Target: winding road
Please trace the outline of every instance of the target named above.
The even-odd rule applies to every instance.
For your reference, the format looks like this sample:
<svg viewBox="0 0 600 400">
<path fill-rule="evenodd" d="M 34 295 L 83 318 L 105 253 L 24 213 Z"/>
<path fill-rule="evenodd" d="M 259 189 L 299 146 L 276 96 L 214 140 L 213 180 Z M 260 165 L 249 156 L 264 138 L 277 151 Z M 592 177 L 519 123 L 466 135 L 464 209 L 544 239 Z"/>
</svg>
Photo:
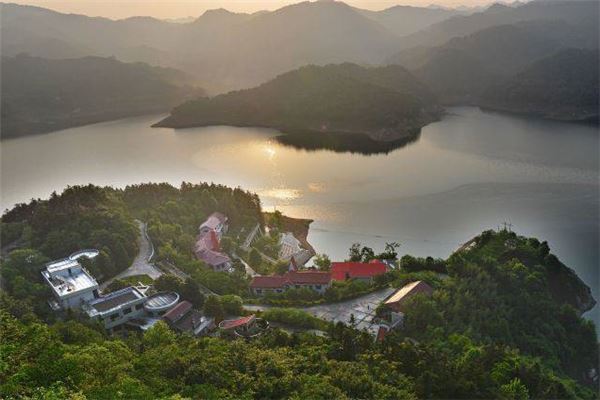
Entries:
<svg viewBox="0 0 600 400">
<path fill-rule="evenodd" d="M 147 233 L 147 224 L 141 221 L 135 220 L 139 227 L 140 235 L 138 240 L 139 252 L 130 267 L 100 285 L 100 289 L 103 290 L 112 283 L 115 279 L 122 279 L 130 276 L 139 275 L 147 275 L 154 279 L 156 279 L 163 274 L 151 261 L 154 254 L 154 247 Z"/>
</svg>

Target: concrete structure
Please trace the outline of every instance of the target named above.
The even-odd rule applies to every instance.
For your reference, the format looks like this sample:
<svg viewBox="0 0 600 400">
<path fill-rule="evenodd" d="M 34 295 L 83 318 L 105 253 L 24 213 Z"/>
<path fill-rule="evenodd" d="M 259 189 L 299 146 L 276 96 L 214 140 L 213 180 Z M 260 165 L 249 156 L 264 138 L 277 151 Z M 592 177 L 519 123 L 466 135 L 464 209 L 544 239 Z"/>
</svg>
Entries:
<svg viewBox="0 0 600 400">
<path fill-rule="evenodd" d="M 41 273 L 45 281 L 51 288 L 54 298 L 49 304 L 53 310 L 66 309 L 78 309 L 84 304 L 95 299 L 99 296 L 98 289 L 98 284 L 88 271 L 84 269 L 78 261 L 80 257 L 93 258 L 98 254 L 98 250 L 87 250 L 75 253 L 69 257 L 51 262 L 46 264 L 44 269 Z"/>
<path fill-rule="evenodd" d="M 388 266 L 382 262 L 377 260 L 373 260 L 369 263 L 355 262 L 333 262 L 331 265 L 332 278 L 338 281 L 342 281 L 350 279 L 356 279 L 371 282 L 375 276 L 382 275 L 388 271 Z"/>
<path fill-rule="evenodd" d="M 144 305 L 144 309 L 149 316 L 154 317 L 159 317 L 163 315 L 171 309 L 176 306 L 179 301 L 180 297 L 178 293 L 174 292 L 161 292 L 153 295 L 147 298 Z"/>
<path fill-rule="evenodd" d="M 147 300 L 146 296 L 133 287 L 127 287 L 98 298 L 84 305 L 83 308 L 90 318 L 94 319 L 102 323 L 108 331 L 131 320 L 141 317 L 145 315 L 144 304 Z"/>
<path fill-rule="evenodd" d="M 290 271 L 283 275 L 263 276 L 255 276 L 250 284 L 250 289 L 253 294 L 261 296 L 270 293 L 282 293 L 287 290 L 293 288 L 308 288 L 322 294 L 331 286 L 331 272 L 309 271 Z"/>
</svg>

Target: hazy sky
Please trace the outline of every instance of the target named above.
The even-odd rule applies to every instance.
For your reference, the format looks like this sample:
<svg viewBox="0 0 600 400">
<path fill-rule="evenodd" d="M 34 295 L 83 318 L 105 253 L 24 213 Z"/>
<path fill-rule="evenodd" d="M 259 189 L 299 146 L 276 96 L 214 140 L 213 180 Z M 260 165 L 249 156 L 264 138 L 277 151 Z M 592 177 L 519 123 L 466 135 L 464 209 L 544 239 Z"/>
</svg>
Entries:
<svg viewBox="0 0 600 400">
<path fill-rule="evenodd" d="M 225 8 L 231 11 L 244 12 L 250 12 L 267 9 L 272 10 L 288 4 L 300 2 L 291 0 L 5 0 L 9 2 L 40 6 L 62 12 L 83 14 L 93 16 L 102 16 L 112 18 L 124 18 L 137 15 L 152 16 L 158 18 L 177 18 L 191 16 L 198 16 L 208 9 Z M 487 4 L 492 0 L 345 0 L 349 4 L 359 7 L 377 10 L 400 4 L 407 5 L 426 6 L 433 3 L 445 6 L 467 5 L 472 6 Z"/>
</svg>

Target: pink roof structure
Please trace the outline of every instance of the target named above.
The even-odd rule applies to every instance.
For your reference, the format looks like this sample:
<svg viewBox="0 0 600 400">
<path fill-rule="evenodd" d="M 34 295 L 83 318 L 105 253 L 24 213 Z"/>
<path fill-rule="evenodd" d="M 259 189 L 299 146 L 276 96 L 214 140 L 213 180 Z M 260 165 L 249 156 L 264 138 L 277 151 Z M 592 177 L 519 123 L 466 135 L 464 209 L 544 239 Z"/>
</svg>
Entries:
<svg viewBox="0 0 600 400">
<path fill-rule="evenodd" d="M 330 283 L 331 279 L 331 272 L 311 271 L 290 271 L 283 275 L 261 276 L 254 277 L 250 285 L 251 288 L 256 288 L 271 289 L 282 288 L 288 285 L 317 284 L 326 285 Z"/>
<path fill-rule="evenodd" d="M 251 323 L 255 320 L 255 316 L 253 313 L 252 315 L 233 320 L 225 320 L 220 323 L 219 324 L 219 328 L 222 329 L 226 330 L 235 329 L 235 328 L 250 324 Z"/>
<path fill-rule="evenodd" d="M 333 262 L 331 266 L 332 278 L 338 281 L 343 281 L 347 279 L 358 278 L 369 278 L 386 273 L 388 269 L 387 265 L 377 260 L 374 260 L 368 263 L 354 262 Z"/>
</svg>

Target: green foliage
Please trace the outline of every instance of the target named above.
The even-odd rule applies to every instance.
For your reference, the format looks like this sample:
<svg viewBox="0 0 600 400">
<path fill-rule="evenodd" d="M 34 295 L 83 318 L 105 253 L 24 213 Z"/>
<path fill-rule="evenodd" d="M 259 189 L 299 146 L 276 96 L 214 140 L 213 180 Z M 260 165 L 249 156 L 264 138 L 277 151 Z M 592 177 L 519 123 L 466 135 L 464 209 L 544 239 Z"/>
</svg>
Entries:
<svg viewBox="0 0 600 400">
<path fill-rule="evenodd" d="M 321 271 L 329 271 L 331 266 L 331 261 L 328 255 L 324 254 L 318 254 L 314 256 L 313 261 L 314 265 Z"/>
<path fill-rule="evenodd" d="M 442 259 L 435 259 L 431 257 L 421 258 L 416 258 L 412 256 L 408 255 L 404 255 L 400 261 L 400 266 L 404 271 L 409 272 L 427 271 L 431 271 L 439 273 L 446 273 L 446 262 Z"/>
<path fill-rule="evenodd" d="M 53 193 L 49 200 L 41 201 L 33 200 L 28 204 L 21 204 L 2 215 L 2 223 L 20 223 L 31 232 L 30 239 L 24 246 L 36 249 L 50 259 L 57 259 L 65 257 L 79 249 L 94 248 L 101 250 L 101 254 L 94 262 L 87 265 L 97 279 L 108 278 L 128 267 L 137 252 L 137 240 L 138 230 L 120 198 L 119 194 L 110 189 L 90 185 L 69 187 L 60 195 Z"/>
<path fill-rule="evenodd" d="M 330 324 L 321 319 L 317 318 L 306 312 L 298 309 L 290 308 L 270 308 L 262 312 L 261 317 L 270 322 L 277 322 L 294 327 L 309 329 L 327 330 L 329 325 Z"/>
<path fill-rule="evenodd" d="M 162 274 L 154 283 L 154 287 L 158 292 L 167 291 L 172 291 L 178 293 L 182 299 L 190 301 L 195 307 L 200 308 L 204 303 L 204 296 L 197 282 L 192 279 L 187 279 L 184 281 L 173 275 L 169 274 Z"/>
<path fill-rule="evenodd" d="M 173 84 L 173 75 L 186 76 L 182 72 L 170 69 L 154 67 L 141 63 L 123 63 L 113 58 L 90 57 L 63 59 L 45 59 L 23 55 L 11 58 L 2 56 L 2 67 L 3 89 L 1 123 L 3 137 L 17 136 L 52 131 L 74 126 L 146 113 L 165 111 L 184 99 L 192 92 L 191 88 Z"/>
<path fill-rule="evenodd" d="M 366 68 L 347 63 L 338 65 L 316 66 L 306 66 L 284 74 L 256 88 L 234 92 L 210 98 L 200 98 L 183 104 L 173 110 L 171 116 L 160 122 L 158 126 L 181 127 L 214 125 L 259 126 L 278 128 L 284 131 L 300 133 L 370 133 L 385 130 L 397 132 L 404 136 L 418 132 L 419 128 L 436 117 L 437 111 L 434 99 L 430 92 L 401 66 Z"/>
<path fill-rule="evenodd" d="M 218 296 L 208 296 L 204 304 L 204 312 L 207 316 L 215 318 L 216 323 L 220 322 L 225 316 L 225 311 L 223 305 L 220 300 Z"/>
</svg>

